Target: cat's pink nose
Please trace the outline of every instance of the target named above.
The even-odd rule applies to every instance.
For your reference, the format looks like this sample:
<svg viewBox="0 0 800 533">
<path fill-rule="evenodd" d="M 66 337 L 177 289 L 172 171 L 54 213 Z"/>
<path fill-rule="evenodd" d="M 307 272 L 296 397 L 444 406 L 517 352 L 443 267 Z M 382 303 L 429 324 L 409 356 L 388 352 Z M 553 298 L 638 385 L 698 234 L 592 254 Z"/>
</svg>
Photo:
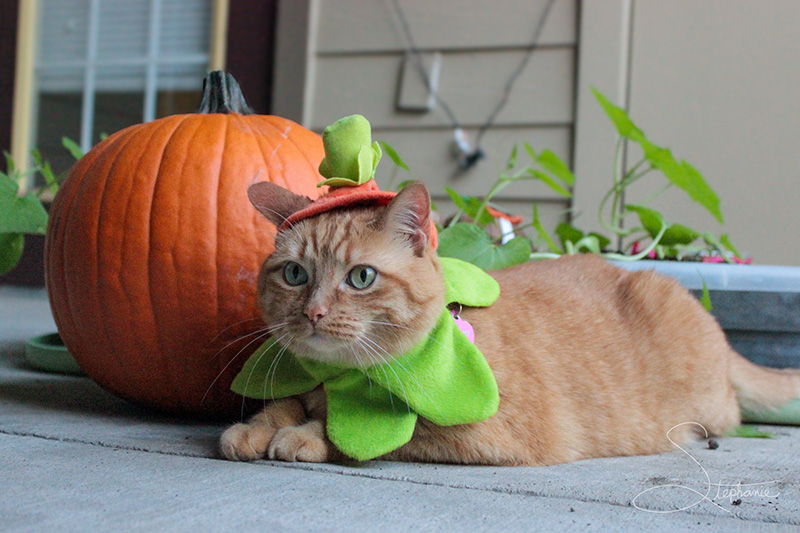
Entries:
<svg viewBox="0 0 800 533">
<path fill-rule="evenodd" d="M 327 315 L 328 310 L 326 306 L 321 305 L 317 305 L 317 306 L 306 308 L 305 313 L 308 317 L 312 324 L 312 325 L 316 326 L 320 319 Z"/>
</svg>

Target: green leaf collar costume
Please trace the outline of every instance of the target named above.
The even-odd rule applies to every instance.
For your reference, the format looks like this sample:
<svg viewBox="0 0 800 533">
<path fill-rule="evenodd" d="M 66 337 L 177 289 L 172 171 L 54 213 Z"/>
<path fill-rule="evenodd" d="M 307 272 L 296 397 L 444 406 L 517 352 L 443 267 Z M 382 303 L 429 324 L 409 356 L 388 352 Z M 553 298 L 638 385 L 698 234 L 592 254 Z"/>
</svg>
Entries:
<svg viewBox="0 0 800 533">
<path fill-rule="evenodd" d="M 400 447 L 411 439 L 418 415 L 442 426 L 471 423 L 486 419 L 495 414 L 499 404 L 499 395 L 494 377 L 483 355 L 457 326 L 449 310 L 445 307 L 429 335 L 408 352 L 388 363 L 364 368 L 347 368 L 296 357 L 286 351 L 270 338 L 249 359 L 230 387 L 233 391 L 247 397 L 263 399 L 277 399 L 309 392 L 322 383 L 327 396 L 328 406 L 327 430 L 329 439 L 345 454 L 359 460 L 372 459 Z M 499 287 L 496 281 L 478 267 L 456 259 L 442 258 L 447 302 L 473 307 L 489 306 L 499 297 Z"/>
</svg>

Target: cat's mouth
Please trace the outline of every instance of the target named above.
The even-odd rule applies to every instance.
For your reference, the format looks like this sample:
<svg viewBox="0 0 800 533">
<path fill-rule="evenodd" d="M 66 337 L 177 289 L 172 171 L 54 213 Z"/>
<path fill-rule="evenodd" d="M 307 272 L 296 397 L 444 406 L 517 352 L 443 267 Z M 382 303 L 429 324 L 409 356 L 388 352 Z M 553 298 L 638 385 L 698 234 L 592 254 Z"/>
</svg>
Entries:
<svg viewBox="0 0 800 533">
<path fill-rule="evenodd" d="M 306 337 L 302 341 L 309 349 L 315 352 L 323 354 L 331 354 L 347 348 L 354 341 L 348 336 L 343 336 L 340 334 L 332 334 L 328 332 L 317 329 L 315 329 Z"/>
</svg>

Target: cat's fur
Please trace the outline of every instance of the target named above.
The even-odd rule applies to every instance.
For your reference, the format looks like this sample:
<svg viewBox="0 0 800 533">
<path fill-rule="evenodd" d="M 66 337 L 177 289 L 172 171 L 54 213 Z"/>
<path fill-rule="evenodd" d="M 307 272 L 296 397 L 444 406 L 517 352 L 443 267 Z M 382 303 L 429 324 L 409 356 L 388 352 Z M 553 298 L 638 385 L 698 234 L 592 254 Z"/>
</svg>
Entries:
<svg viewBox="0 0 800 533">
<path fill-rule="evenodd" d="M 672 449 L 666 433 L 678 444 L 698 437 L 704 427 L 710 435 L 720 435 L 740 423 L 740 407 L 771 407 L 800 396 L 800 372 L 771 370 L 754 365 L 732 351 L 715 319 L 677 282 L 652 272 L 627 272 L 595 256 L 583 255 L 527 264 L 489 273 L 500 283 L 501 297 L 490 308 L 464 309 L 461 315 L 474 326 L 477 346 L 486 357 L 501 391 L 499 411 L 492 418 L 475 424 L 441 427 L 420 418 L 411 441 L 383 458 L 396 460 L 499 465 L 545 465 L 595 457 L 660 453 Z M 277 325 L 273 335 L 290 334 L 286 345 L 297 356 L 357 365 L 370 365 L 404 352 L 427 334 L 444 306 L 440 264 L 428 241 L 429 196 L 423 185 L 415 184 L 404 189 L 387 208 L 361 208 L 327 213 L 301 221 L 277 235 L 275 252 L 265 261 L 259 281 L 260 301 L 267 324 Z M 264 457 L 290 461 L 328 461 L 343 457 L 325 437 L 325 396 L 321 388 L 300 397 L 273 402 L 247 423 L 234 425 L 221 436 L 221 453 L 229 459 L 250 460 Z M 249 192 L 255 206 L 276 224 L 311 201 L 269 184 L 256 184 Z M 344 276 L 356 265 L 370 265 L 379 272 L 376 282 L 364 291 L 346 285 Z M 289 260 L 302 264 L 309 271 L 309 284 L 291 288 L 282 278 L 281 268 Z"/>
</svg>

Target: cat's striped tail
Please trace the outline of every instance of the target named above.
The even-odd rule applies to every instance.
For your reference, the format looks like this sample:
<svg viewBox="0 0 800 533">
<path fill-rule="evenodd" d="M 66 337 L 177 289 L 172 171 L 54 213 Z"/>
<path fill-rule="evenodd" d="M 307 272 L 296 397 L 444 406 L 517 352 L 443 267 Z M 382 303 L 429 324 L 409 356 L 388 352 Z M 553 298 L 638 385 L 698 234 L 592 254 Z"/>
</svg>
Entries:
<svg viewBox="0 0 800 533">
<path fill-rule="evenodd" d="M 793 400 L 800 398 L 800 369 L 775 369 L 756 365 L 733 351 L 729 373 L 740 407 L 745 411 L 755 412 L 775 409 L 784 405 Z"/>
</svg>

